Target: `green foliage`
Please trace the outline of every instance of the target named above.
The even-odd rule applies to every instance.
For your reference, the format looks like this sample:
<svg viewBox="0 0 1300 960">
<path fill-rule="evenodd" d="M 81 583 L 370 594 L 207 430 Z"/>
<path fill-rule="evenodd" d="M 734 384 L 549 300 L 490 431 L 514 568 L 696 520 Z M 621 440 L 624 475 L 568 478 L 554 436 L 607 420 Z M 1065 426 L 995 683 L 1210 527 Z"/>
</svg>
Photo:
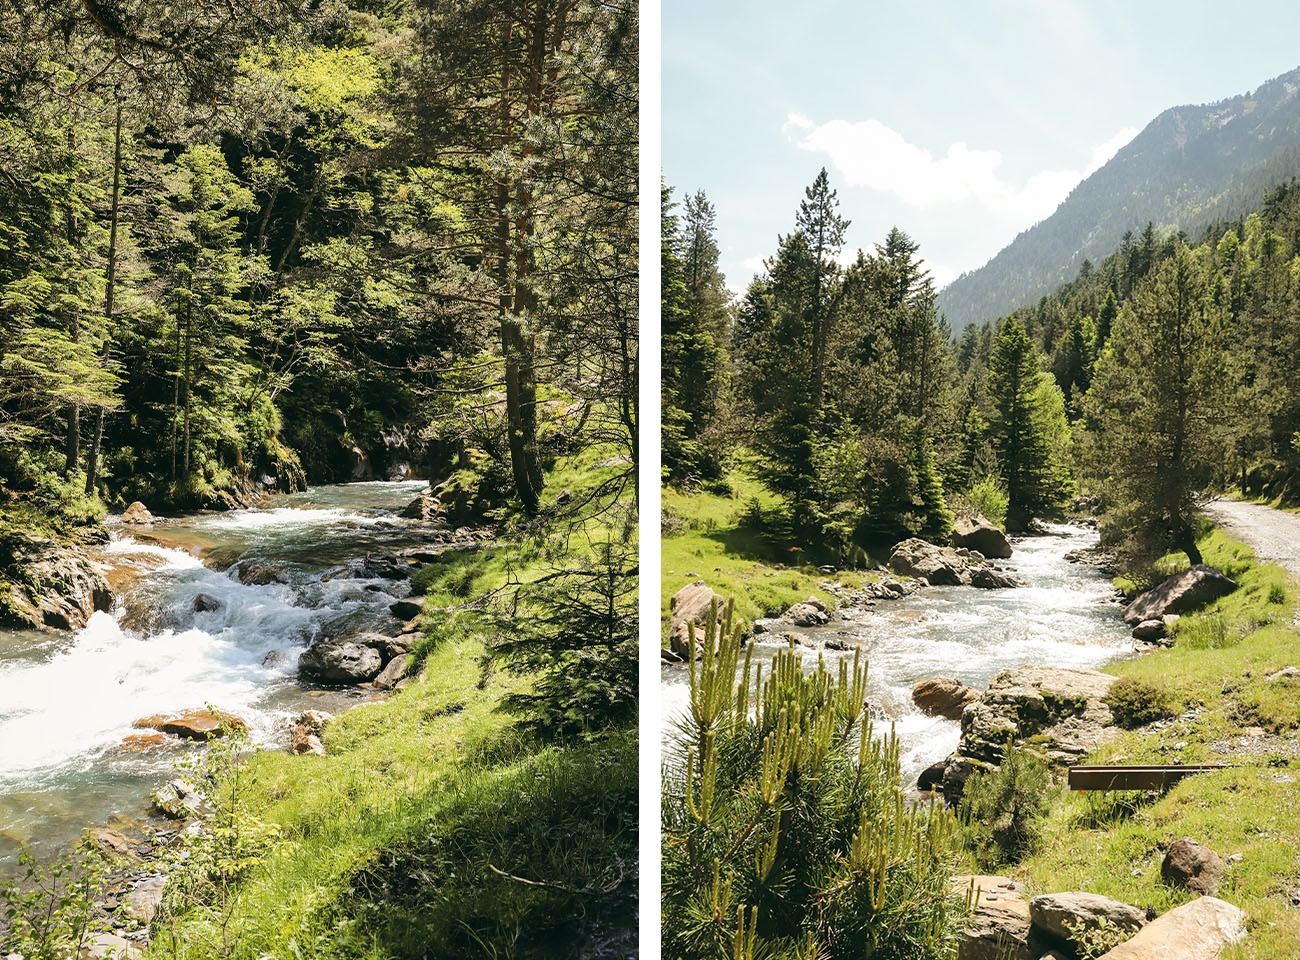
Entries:
<svg viewBox="0 0 1300 960">
<path fill-rule="evenodd" d="M 1004 526 L 1007 514 L 1008 500 L 1005 488 L 996 477 L 986 476 L 974 484 L 965 492 L 964 496 L 972 514 L 983 516 L 997 526 Z"/>
<path fill-rule="evenodd" d="M 30 851 L 22 850 L 18 855 L 19 879 L 0 882 L 0 949 L 28 960 L 60 960 L 81 956 L 96 934 L 109 929 L 109 922 L 98 914 L 97 904 L 108 886 L 107 866 L 102 856 L 86 847 L 64 854 L 49 865 L 42 865 Z"/>
<path fill-rule="evenodd" d="M 1049 766 L 1042 758 L 1026 749 L 1008 749 L 999 768 L 991 772 L 975 772 L 964 785 L 960 808 L 967 841 L 982 869 L 995 869 L 1004 865 L 1018 863 L 1042 846 L 1054 793 Z"/>
<path fill-rule="evenodd" d="M 943 807 L 908 808 L 900 787 L 896 737 L 876 738 L 863 706 L 866 667 L 859 657 L 833 675 L 823 663 L 806 673 L 794 648 L 776 654 L 766 675 L 748 650 L 741 665 L 741 634 L 730 604 L 722 611 L 714 603 L 702 636 L 691 633 L 690 711 L 669 743 L 663 802 L 663 943 L 665 955 L 684 958 L 834 956 L 944 957 L 953 949 L 957 910 L 948 886 L 958 825 Z"/>
<path fill-rule="evenodd" d="M 1119 726 L 1130 729 L 1174 716 L 1175 704 L 1166 687 L 1131 678 L 1122 678 L 1113 683 L 1104 700 Z"/>
</svg>

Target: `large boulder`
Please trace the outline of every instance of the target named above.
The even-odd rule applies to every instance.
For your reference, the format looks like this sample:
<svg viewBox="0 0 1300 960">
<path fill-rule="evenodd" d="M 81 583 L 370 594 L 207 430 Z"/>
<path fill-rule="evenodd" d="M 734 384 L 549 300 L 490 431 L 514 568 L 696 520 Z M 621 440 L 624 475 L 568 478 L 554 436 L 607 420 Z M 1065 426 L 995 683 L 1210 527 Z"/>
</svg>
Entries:
<svg viewBox="0 0 1300 960">
<path fill-rule="evenodd" d="M 1145 621 L 1162 619 L 1165 615 L 1186 613 L 1233 592 L 1237 587 L 1237 583 L 1216 568 L 1203 564 L 1197 564 L 1168 578 L 1160 584 L 1135 598 L 1124 611 L 1124 620 L 1133 627 Z"/>
<path fill-rule="evenodd" d="M 167 734 L 195 741 L 206 741 L 222 736 L 228 728 L 243 732 L 248 732 L 248 724 L 239 717 L 219 711 L 202 708 L 171 714 L 156 714 L 137 720 L 133 726 L 140 728 L 151 728 Z"/>
<path fill-rule="evenodd" d="M 958 755 L 1000 764 L 1007 741 L 1020 741 L 1032 737 L 1039 740 L 1042 752 L 1053 762 L 1064 764 L 1078 762 L 1117 735 L 1111 712 L 1103 699 L 1117 678 L 1093 670 L 1030 665 L 1004 670 L 994 678 L 981 699 L 964 710 Z"/>
<path fill-rule="evenodd" d="M 7 531 L 0 538 L 0 627 L 7 626 L 75 630 L 84 627 L 94 612 L 112 610 L 112 598 L 108 581 L 79 544 L 38 536 Z"/>
<path fill-rule="evenodd" d="M 991 589 L 1002 589 L 1023 586 L 1024 582 L 1014 574 L 980 566 L 971 570 L 969 574 L 970 585 L 978 588 Z"/>
<path fill-rule="evenodd" d="M 150 924 L 162 902 L 166 879 L 166 875 L 153 875 L 137 881 L 127 895 L 124 907 L 126 915 L 146 926 Z"/>
<path fill-rule="evenodd" d="M 1171 886 L 1189 890 L 1199 894 L 1214 894 L 1226 868 L 1222 859 L 1212 850 L 1189 837 L 1183 837 L 1171 844 L 1162 862 L 1161 871 L 1162 881 Z"/>
<path fill-rule="evenodd" d="M 1012 551 L 1011 545 L 1005 534 L 981 515 L 970 518 L 960 518 L 956 520 L 952 537 L 952 545 L 977 551 L 987 558 L 1003 559 L 1011 557 Z"/>
<path fill-rule="evenodd" d="M 334 683 L 359 683 L 372 680 L 381 671 L 383 663 L 379 652 L 372 647 L 349 640 L 334 639 L 322 641 L 312 645 L 300 656 L 298 664 L 299 673 L 308 679 Z"/>
<path fill-rule="evenodd" d="M 913 703 L 924 713 L 931 716 L 939 716 L 952 720 L 960 720 L 963 712 L 967 706 L 980 698 L 980 692 L 952 678 L 923 678 L 915 683 L 912 693 Z"/>
<path fill-rule="evenodd" d="M 808 599 L 792 605 L 782 615 L 782 619 L 796 626 L 805 627 L 824 625 L 830 620 L 826 612 L 824 603 L 814 596 Z"/>
<path fill-rule="evenodd" d="M 124 523 L 138 525 L 151 525 L 154 520 L 153 516 L 141 501 L 133 501 L 123 512 L 120 519 Z"/>
<path fill-rule="evenodd" d="M 1214 897 L 1204 896 L 1169 911 L 1148 924 L 1133 937 L 1104 954 L 1100 960 L 1217 960 L 1227 946 L 1240 942 L 1246 937 L 1246 915 L 1240 908 Z"/>
<path fill-rule="evenodd" d="M 274 584 L 286 584 L 290 582 L 287 570 L 279 563 L 272 561 L 253 559 L 240 563 L 236 569 L 236 573 L 240 582 L 246 585 L 255 585 L 260 586 Z"/>
<path fill-rule="evenodd" d="M 961 875 L 952 877 L 952 890 L 955 896 L 962 899 L 968 896 L 972 883 L 977 890 L 977 897 L 972 905 L 972 911 L 958 935 L 957 960 L 1033 960 L 1038 955 L 1030 949 L 1031 925 L 1029 907 L 1023 892 L 1023 885 L 1004 876 Z"/>
<path fill-rule="evenodd" d="M 1080 947 L 1083 935 L 1104 925 L 1134 934 L 1146 924 L 1146 914 L 1138 908 L 1098 894 L 1087 892 L 1063 892 L 1037 896 L 1029 901 L 1029 911 L 1032 925 L 1054 940 Z"/>
<path fill-rule="evenodd" d="M 408 669 L 413 658 L 412 654 L 406 653 L 397 656 L 388 663 L 373 681 L 376 688 L 383 689 L 391 689 L 406 676 Z"/>
<path fill-rule="evenodd" d="M 409 504 L 399 513 L 400 517 L 433 524 L 438 518 L 439 502 L 430 489 L 426 488 Z"/>
<path fill-rule="evenodd" d="M 923 578 L 933 585 L 961 585 L 964 581 L 963 574 L 967 561 L 953 549 L 939 546 L 917 538 L 910 538 L 895 545 L 888 560 L 888 568 L 897 574 L 917 578 Z"/>
<path fill-rule="evenodd" d="M 422 612 L 423 608 L 423 603 L 417 600 L 407 599 L 402 599 L 391 603 L 389 608 L 391 613 L 400 620 L 409 620 L 419 616 Z"/>
<path fill-rule="evenodd" d="M 670 602 L 670 650 L 682 658 L 689 655 L 689 624 L 695 624 L 697 641 L 703 643 L 703 634 L 711 603 L 716 599 L 720 618 L 725 610 L 726 600 L 707 586 L 703 580 L 697 580 L 677 590 Z"/>
</svg>

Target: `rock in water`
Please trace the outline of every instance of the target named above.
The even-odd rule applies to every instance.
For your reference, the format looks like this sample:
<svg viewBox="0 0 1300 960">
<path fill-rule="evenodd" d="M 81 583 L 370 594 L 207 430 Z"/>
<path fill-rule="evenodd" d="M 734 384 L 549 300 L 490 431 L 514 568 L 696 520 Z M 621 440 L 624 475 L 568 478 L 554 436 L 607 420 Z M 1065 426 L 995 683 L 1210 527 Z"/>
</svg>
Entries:
<svg viewBox="0 0 1300 960">
<path fill-rule="evenodd" d="M 825 624 L 830 620 L 821 601 L 811 597 L 810 600 L 794 604 L 783 613 L 781 619 L 785 620 L 796 626 L 807 627 L 817 626 Z"/>
<path fill-rule="evenodd" d="M 911 538 L 895 545 L 888 560 L 888 566 L 895 573 L 916 578 L 924 578 L 932 585 L 959 585 L 964 582 L 961 573 L 966 568 L 966 560 L 950 548 L 941 547 L 917 538 Z"/>
<path fill-rule="evenodd" d="M 423 603 L 414 600 L 402 599 L 392 603 L 389 608 L 391 613 L 400 620 L 409 620 L 420 615 L 423 609 Z"/>
<path fill-rule="evenodd" d="M 151 525 L 154 520 L 153 516 L 141 501 L 134 501 L 121 513 L 121 521 L 128 524 L 139 525 Z"/>
<path fill-rule="evenodd" d="M 977 567 L 970 572 L 970 583 L 973 587 L 988 589 L 1002 589 L 1023 586 L 1023 582 L 1013 574 L 984 567 Z"/>
<path fill-rule="evenodd" d="M 1043 666 L 1024 666 L 1005 670 L 995 677 L 980 700 L 964 711 L 958 755 L 996 764 L 1000 762 L 1008 739 L 1019 741 L 1031 737 L 1040 738 L 1045 757 L 1056 763 L 1075 763 L 1117 735 L 1110 708 L 1102 701 L 1117 678 L 1097 671 Z"/>
<path fill-rule="evenodd" d="M 1246 938 L 1246 914 L 1236 906 L 1211 896 L 1203 896 L 1169 911 L 1148 924 L 1133 937 L 1104 954 L 1099 960 L 1217 960 L 1225 948 Z"/>
<path fill-rule="evenodd" d="M 240 582 L 246 585 L 267 585 L 275 583 L 285 584 L 289 582 L 288 574 L 277 563 L 260 560 L 251 560 L 240 563 L 237 572 Z"/>
<path fill-rule="evenodd" d="M 1216 568 L 1203 564 L 1199 564 L 1171 576 L 1157 586 L 1140 595 L 1125 609 L 1124 618 L 1129 625 L 1137 625 L 1145 621 L 1162 619 L 1165 615 L 1187 613 L 1230 593 L 1237 589 L 1237 584 Z"/>
<path fill-rule="evenodd" d="M 1166 631 L 1163 619 L 1151 619 L 1142 621 L 1135 626 L 1132 631 L 1132 638 L 1146 642 L 1150 642 L 1164 638 Z"/>
<path fill-rule="evenodd" d="M 952 538 L 953 546 L 976 550 L 986 558 L 1005 559 L 1012 555 L 1012 549 L 1009 541 L 1003 532 L 982 516 L 976 516 L 972 518 L 960 518 L 956 521 Z"/>
<path fill-rule="evenodd" d="M 382 669 L 382 659 L 378 651 L 371 647 L 348 640 L 325 640 L 312 645 L 300 656 L 298 666 L 300 674 L 307 678 L 326 682 L 355 684 L 372 680 Z"/>
<path fill-rule="evenodd" d="M 1028 904 L 1024 897 L 1023 886 L 1005 876 L 961 875 L 952 877 L 951 888 L 955 896 L 964 900 L 973 882 L 978 891 L 978 897 L 964 927 L 958 934 L 957 960 L 1033 960 L 1038 954 L 1031 952 L 1029 941 L 1031 924 Z"/>
<path fill-rule="evenodd" d="M 243 732 L 248 732 L 248 724 L 239 717 L 219 711 L 215 713 L 207 709 L 196 709 L 172 715 L 154 715 L 137 720 L 134 725 L 138 728 L 152 728 L 167 734 L 198 741 L 206 741 L 223 735 L 225 727 L 232 727 Z"/>
<path fill-rule="evenodd" d="M 195 596 L 192 605 L 193 612 L 213 612 L 221 609 L 221 604 L 219 600 L 205 593 L 200 593 Z"/>
<path fill-rule="evenodd" d="M 1146 914 L 1137 908 L 1113 899 L 1089 892 L 1061 892 L 1034 897 L 1028 904 L 1032 925 L 1056 940 L 1079 946 L 1085 934 L 1104 925 L 1132 933 L 1141 929 L 1146 923 Z"/>
<path fill-rule="evenodd" d="M 711 603 L 716 599 L 718 606 L 718 616 L 722 617 L 725 610 L 726 600 L 707 586 L 703 580 L 697 580 L 677 590 L 670 602 L 670 649 L 678 656 L 685 657 L 689 656 L 689 624 L 695 623 L 697 642 L 702 643 L 704 630 Z"/>
<path fill-rule="evenodd" d="M 923 678 L 915 683 L 912 693 L 913 703 L 924 713 L 931 716 L 940 716 L 952 720 L 960 720 L 967 705 L 980 699 L 980 692 L 952 678 Z"/>
<path fill-rule="evenodd" d="M 1189 890 L 1201 894 L 1214 894 L 1225 870 L 1225 863 L 1214 851 L 1189 837 L 1183 837 L 1173 843 L 1163 859 L 1161 869 L 1162 880 L 1168 885 Z"/>
<path fill-rule="evenodd" d="M 0 626 L 43 627 L 66 630 L 81 629 L 96 611 L 112 611 L 112 598 L 108 582 L 79 544 L 10 531 L 0 547 Z"/>
</svg>

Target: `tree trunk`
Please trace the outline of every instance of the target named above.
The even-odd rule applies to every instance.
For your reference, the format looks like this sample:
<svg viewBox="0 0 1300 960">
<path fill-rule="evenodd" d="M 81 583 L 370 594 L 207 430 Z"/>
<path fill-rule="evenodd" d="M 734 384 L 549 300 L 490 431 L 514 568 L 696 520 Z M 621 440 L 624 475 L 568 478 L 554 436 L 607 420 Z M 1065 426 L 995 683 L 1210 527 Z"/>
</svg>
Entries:
<svg viewBox="0 0 1300 960">
<path fill-rule="evenodd" d="M 71 476 L 77 468 L 80 458 L 80 403 L 74 400 L 70 405 L 68 416 L 68 425 L 65 450 L 65 476 Z M 77 220 L 70 205 L 66 217 L 66 231 L 69 248 L 73 248 L 76 242 L 78 229 Z M 69 337 L 73 344 L 80 343 L 80 317 L 78 309 L 74 309 L 69 318 Z M 70 132 L 68 138 L 70 148 L 75 151 L 76 147 L 75 134 Z"/>
<path fill-rule="evenodd" d="M 110 213 L 110 233 L 106 273 L 105 312 L 107 327 L 111 327 L 113 318 L 117 253 L 117 237 L 120 191 L 122 107 L 119 102 L 116 110 L 114 144 L 113 179 Z M 97 412 L 94 436 L 87 458 L 85 492 L 88 496 L 93 492 L 97 479 L 106 408 L 100 405 Z M 106 329 L 101 357 L 108 361 L 111 329 Z"/>
</svg>

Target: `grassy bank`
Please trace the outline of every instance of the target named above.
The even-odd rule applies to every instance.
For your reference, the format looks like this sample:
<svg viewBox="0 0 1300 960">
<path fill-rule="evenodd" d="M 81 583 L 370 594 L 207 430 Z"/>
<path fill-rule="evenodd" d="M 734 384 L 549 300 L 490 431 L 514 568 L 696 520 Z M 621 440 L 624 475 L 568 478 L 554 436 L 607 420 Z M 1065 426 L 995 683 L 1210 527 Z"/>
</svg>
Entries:
<svg viewBox="0 0 1300 960">
<path fill-rule="evenodd" d="M 743 467 L 730 472 L 715 488 L 688 493 L 665 487 L 662 496 L 663 522 L 661 604 L 665 626 L 672 594 L 694 579 L 702 579 L 723 597 L 735 597 L 737 613 L 749 621 L 759 617 L 778 615 L 792 604 L 814 594 L 833 608 L 836 599 L 820 584 L 828 578 L 814 564 L 802 560 L 805 549 L 782 532 L 782 504 L 780 499 Z M 832 578 L 854 588 L 878 577 L 874 572 L 840 571 Z"/>
<path fill-rule="evenodd" d="M 1159 875 L 1163 852 L 1173 840 L 1189 835 L 1232 861 L 1218 895 L 1247 910 L 1252 936 L 1229 955 L 1234 960 L 1300 956 L 1300 912 L 1290 900 L 1300 881 L 1300 820 L 1294 813 L 1300 790 L 1300 755 L 1294 734 L 1300 723 L 1300 680 L 1267 678 L 1288 665 L 1300 665 L 1300 638 L 1295 627 L 1296 587 L 1281 568 L 1257 563 L 1251 551 L 1216 529 L 1199 540 L 1205 561 L 1230 573 L 1241 584 L 1236 592 L 1176 624 L 1177 646 L 1112 666 L 1107 672 L 1150 684 L 1164 698 L 1171 719 L 1154 727 L 1129 731 L 1089 760 L 1096 763 L 1225 763 L 1233 769 L 1188 778 L 1165 794 L 1065 794 L 1054 808 L 1042 852 L 1022 866 L 1032 892 L 1088 890 L 1162 912 L 1191 898 L 1164 885 Z M 1165 558 L 1171 568 L 1187 564 L 1182 554 Z"/>
<path fill-rule="evenodd" d="M 258 752 L 244 763 L 245 810 L 275 837 L 237 888 L 230 926 L 238 948 L 228 953 L 214 949 L 212 913 L 193 909 L 176 926 L 179 949 L 166 928 L 157 932 L 149 956 L 207 958 L 217 955 L 287 958 L 545 957 L 622 955 L 635 932 L 636 879 L 637 741 L 635 726 L 564 740 L 538 736 L 519 724 L 528 709 L 519 699 L 536 690 L 539 672 L 509 669 L 496 648 L 502 638 L 499 618 L 479 614 L 508 596 L 512 587 L 591 556 L 599 540 L 620 522 L 617 510 L 586 514 L 571 525 L 553 518 L 562 504 L 596 491 L 619 471 L 617 466 L 598 467 L 610 451 L 590 451 L 549 478 L 546 509 L 554 520 L 543 529 L 511 516 L 500 516 L 516 533 L 482 549 L 450 551 L 415 575 L 424 598 L 425 635 L 416 645 L 419 663 L 414 684 L 386 700 L 365 704 L 334 719 L 324 728 L 325 757 Z"/>
</svg>

